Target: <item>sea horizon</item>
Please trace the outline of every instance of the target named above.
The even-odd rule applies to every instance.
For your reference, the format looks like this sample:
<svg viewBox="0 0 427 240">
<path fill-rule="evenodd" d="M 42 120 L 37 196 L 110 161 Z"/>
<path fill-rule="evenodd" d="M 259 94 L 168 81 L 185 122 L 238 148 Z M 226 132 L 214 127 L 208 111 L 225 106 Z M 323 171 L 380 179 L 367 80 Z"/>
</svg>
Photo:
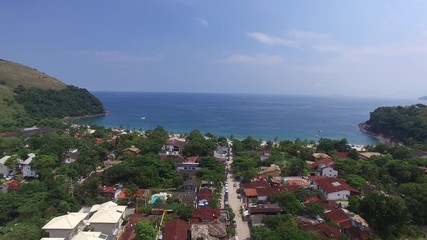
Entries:
<svg viewBox="0 0 427 240">
<path fill-rule="evenodd" d="M 94 124 L 115 128 L 122 126 L 129 129 L 146 130 L 161 126 L 168 132 L 184 134 L 196 129 L 204 133 L 209 132 L 218 136 L 228 137 L 232 135 L 239 140 L 250 136 L 256 139 L 269 140 L 293 140 L 298 139 L 317 140 L 322 137 L 336 139 L 346 138 L 350 144 L 375 144 L 379 142 L 372 136 L 361 132 L 357 124 L 369 120 L 369 113 L 382 106 L 407 105 L 418 103 L 422 101 L 417 99 L 394 99 L 339 96 L 313 96 L 254 93 L 201 93 L 179 92 L 139 92 L 109 91 L 90 91 L 100 99 L 109 115 L 83 119 L 80 121 L 85 124 Z"/>
</svg>

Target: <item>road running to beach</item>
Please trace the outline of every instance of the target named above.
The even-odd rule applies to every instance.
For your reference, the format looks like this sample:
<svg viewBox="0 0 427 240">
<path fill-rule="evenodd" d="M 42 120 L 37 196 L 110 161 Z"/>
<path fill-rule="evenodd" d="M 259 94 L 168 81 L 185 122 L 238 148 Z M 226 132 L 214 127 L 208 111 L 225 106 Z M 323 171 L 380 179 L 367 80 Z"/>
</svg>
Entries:
<svg viewBox="0 0 427 240">
<path fill-rule="evenodd" d="M 228 185 L 229 199 L 228 201 L 230 206 L 235 214 L 235 220 L 237 225 L 236 232 L 237 239 L 242 240 L 250 239 L 250 233 L 249 228 L 247 222 L 242 220 L 242 214 L 240 214 L 240 210 L 243 205 L 241 199 L 238 199 L 237 196 L 236 190 L 237 190 L 239 186 L 239 182 L 235 180 L 234 181 L 234 176 L 231 174 L 227 174 L 227 181 Z M 232 158 L 231 156 L 227 162 L 227 168 L 229 168 L 232 162 Z M 236 184 L 236 187 L 234 187 L 234 184 Z"/>
</svg>

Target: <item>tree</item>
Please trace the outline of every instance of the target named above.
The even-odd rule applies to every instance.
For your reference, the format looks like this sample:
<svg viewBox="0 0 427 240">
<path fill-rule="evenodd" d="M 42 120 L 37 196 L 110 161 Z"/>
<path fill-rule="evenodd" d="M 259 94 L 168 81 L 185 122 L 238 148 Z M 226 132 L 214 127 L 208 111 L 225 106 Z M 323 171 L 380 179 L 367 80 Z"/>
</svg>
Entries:
<svg viewBox="0 0 427 240">
<path fill-rule="evenodd" d="M 185 221 L 187 221 L 191 219 L 192 212 L 194 211 L 194 207 L 190 205 L 186 204 L 179 204 L 175 209 L 176 214 L 178 217 L 179 218 Z"/>
<path fill-rule="evenodd" d="M 281 192 L 271 196 L 271 201 L 279 204 L 283 210 L 284 213 L 295 215 L 301 212 L 303 208 L 300 201 L 299 200 L 294 193 L 290 192 Z"/>
<path fill-rule="evenodd" d="M 140 221 L 138 222 L 137 222 L 135 227 L 136 235 L 136 239 L 139 240 L 155 240 L 156 236 L 157 235 L 156 230 L 152 224 L 150 222 L 146 221 Z"/>
<path fill-rule="evenodd" d="M 358 175 L 354 174 L 349 174 L 345 176 L 345 180 L 351 185 L 356 188 L 360 188 L 366 185 L 366 180 Z"/>
<path fill-rule="evenodd" d="M 321 216 L 324 214 L 325 208 L 317 203 L 309 203 L 305 205 L 304 210 L 305 214 L 312 217 Z"/>
<path fill-rule="evenodd" d="M 406 205 L 404 201 L 400 198 L 392 196 L 386 196 L 382 194 L 370 194 L 364 197 L 360 203 L 360 208 L 361 216 L 366 219 L 369 224 L 375 231 L 379 235 L 385 239 L 389 239 L 397 237 L 401 235 L 403 227 L 409 223 L 410 216 Z"/>
</svg>

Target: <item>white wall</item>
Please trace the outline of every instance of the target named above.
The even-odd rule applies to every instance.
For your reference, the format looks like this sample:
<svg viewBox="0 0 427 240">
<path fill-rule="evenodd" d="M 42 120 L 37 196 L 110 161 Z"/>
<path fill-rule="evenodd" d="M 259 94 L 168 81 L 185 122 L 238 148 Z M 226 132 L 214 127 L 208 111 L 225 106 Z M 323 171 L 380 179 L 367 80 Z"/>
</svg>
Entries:
<svg viewBox="0 0 427 240">
<path fill-rule="evenodd" d="M 330 167 L 328 167 L 323 169 L 322 170 L 322 176 L 331 177 L 337 177 L 338 175 L 338 171 L 337 171 Z"/>
<path fill-rule="evenodd" d="M 340 191 L 331 193 L 328 194 L 324 193 L 327 198 L 327 200 L 348 200 L 348 196 L 350 196 L 350 191 L 348 190 L 342 190 L 344 191 Z"/>
</svg>

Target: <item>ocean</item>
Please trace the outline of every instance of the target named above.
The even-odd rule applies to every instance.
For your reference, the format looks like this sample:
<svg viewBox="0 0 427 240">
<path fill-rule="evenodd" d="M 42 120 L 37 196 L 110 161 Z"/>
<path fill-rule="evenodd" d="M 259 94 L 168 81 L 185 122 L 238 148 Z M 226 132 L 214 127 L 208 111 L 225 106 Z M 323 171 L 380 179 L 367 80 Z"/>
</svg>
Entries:
<svg viewBox="0 0 427 240">
<path fill-rule="evenodd" d="M 369 119 L 369 114 L 378 107 L 383 106 L 408 105 L 418 103 L 418 100 L 349 98 L 345 97 L 324 97 L 277 95 L 192 93 L 104 92 L 94 92 L 110 113 L 105 116 L 82 119 L 83 123 L 88 124 L 92 123 L 109 127 L 116 127 L 123 126 L 129 129 L 142 130 L 152 129 L 158 126 L 163 126 L 167 131 L 175 133 L 188 133 L 196 128 L 204 133 L 210 132 L 218 136 L 243 138 L 250 136 L 256 139 L 268 140 L 281 139 L 295 140 L 297 138 L 303 139 L 316 140 L 322 137 L 336 139 L 346 138 L 351 144 L 373 144 L 378 143 L 374 138 L 359 131 L 358 124 Z"/>
</svg>

